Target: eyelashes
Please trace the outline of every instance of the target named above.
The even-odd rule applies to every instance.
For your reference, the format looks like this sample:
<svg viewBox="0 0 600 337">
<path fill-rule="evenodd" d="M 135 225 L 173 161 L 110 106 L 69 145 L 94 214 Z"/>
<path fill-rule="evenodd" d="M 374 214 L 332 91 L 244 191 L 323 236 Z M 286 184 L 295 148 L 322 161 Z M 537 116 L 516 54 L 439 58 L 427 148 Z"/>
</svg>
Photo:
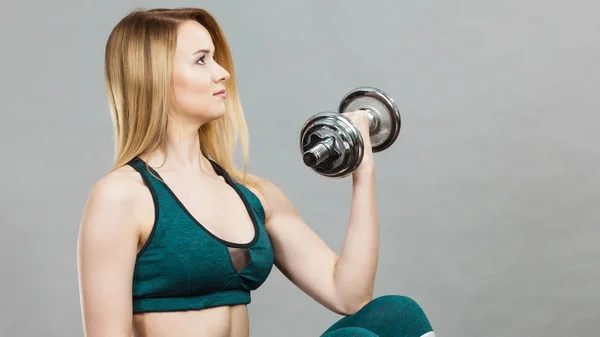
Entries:
<svg viewBox="0 0 600 337">
<path fill-rule="evenodd" d="M 206 63 L 206 55 L 201 56 L 199 59 L 198 59 L 196 63 L 201 65 L 205 65 Z M 217 60 L 216 56 L 213 55 L 213 56 L 212 60 L 216 62 Z"/>
</svg>

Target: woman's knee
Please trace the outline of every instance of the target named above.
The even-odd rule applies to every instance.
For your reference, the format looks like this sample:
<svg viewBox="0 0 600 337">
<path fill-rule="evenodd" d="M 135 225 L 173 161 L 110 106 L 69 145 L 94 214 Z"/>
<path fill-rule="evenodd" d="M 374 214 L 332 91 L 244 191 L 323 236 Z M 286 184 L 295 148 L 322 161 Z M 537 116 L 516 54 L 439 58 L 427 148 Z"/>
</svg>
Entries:
<svg viewBox="0 0 600 337">
<path fill-rule="evenodd" d="M 433 332 L 433 329 L 428 319 L 420 305 L 413 299 L 405 296 L 393 295 L 385 295 L 372 300 L 352 315 L 344 317 L 329 328 L 327 333 L 336 331 L 343 328 L 362 328 L 372 333 L 376 336 L 385 337 L 419 337 L 424 335 L 430 337 L 427 333 Z M 331 335 L 325 334 L 325 336 L 330 337 Z M 343 336 L 341 335 L 332 335 L 335 336 Z"/>
<path fill-rule="evenodd" d="M 384 295 L 373 299 L 368 303 L 361 309 L 372 310 L 374 309 L 379 311 L 385 309 L 392 311 L 424 311 L 421 307 L 415 300 L 411 298 L 406 296 L 396 295 Z"/>
<path fill-rule="evenodd" d="M 397 323 L 403 326 L 412 326 L 423 333 L 428 332 L 433 330 L 429 320 L 422 307 L 413 299 L 407 296 L 393 295 L 385 295 L 373 299 L 358 311 L 362 314 L 366 316 L 380 324 L 385 325 Z"/>
<path fill-rule="evenodd" d="M 366 329 L 358 327 L 344 327 L 346 328 L 341 328 L 330 331 L 322 335 L 321 337 L 377 337 L 379 336 L 370 331 Z"/>
</svg>

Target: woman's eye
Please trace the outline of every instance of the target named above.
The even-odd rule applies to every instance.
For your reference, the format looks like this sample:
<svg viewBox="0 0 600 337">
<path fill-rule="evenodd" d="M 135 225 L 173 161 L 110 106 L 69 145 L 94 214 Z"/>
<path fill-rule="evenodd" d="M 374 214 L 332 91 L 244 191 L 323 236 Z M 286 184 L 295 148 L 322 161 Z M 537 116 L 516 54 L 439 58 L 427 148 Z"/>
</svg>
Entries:
<svg viewBox="0 0 600 337">
<path fill-rule="evenodd" d="M 199 64 L 205 64 L 205 55 L 201 57 L 197 62 Z"/>
</svg>

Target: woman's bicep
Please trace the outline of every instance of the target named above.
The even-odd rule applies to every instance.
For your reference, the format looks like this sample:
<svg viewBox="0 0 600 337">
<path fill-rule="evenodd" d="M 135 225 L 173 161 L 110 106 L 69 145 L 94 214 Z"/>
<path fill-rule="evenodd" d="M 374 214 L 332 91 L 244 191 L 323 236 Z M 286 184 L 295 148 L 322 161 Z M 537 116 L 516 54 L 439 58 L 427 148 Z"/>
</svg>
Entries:
<svg viewBox="0 0 600 337">
<path fill-rule="evenodd" d="M 105 178 L 95 184 L 88 197 L 81 220 L 78 242 L 77 252 L 80 298 L 85 337 L 114 336 L 131 336 L 132 324 L 132 278 L 138 242 L 138 232 L 134 214 L 132 210 L 133 202 L 131 194 L 120 181 Z"/>
<path fill-rule="evenodd" d="M 304 221 L 302 217 L 288 198 L 275 184 L 266 181 L 263 185 L 263 198 L 267 213 L 266 225 L 273 248 L 276 266 L 284 275 L 300 289 L 325 307 L 337 313 L 343 313 L 342 303 L 335 289 L 334 274 L 338 256 Z"/>
</svg>

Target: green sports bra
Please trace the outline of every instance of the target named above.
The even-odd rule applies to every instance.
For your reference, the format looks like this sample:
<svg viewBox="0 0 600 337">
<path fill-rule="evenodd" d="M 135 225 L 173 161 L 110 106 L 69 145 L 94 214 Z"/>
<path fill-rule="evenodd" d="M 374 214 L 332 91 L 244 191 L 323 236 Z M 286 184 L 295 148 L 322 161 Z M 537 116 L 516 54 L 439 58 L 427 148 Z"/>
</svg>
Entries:
<svg viewBox="0 0 600 337">
<path fill-rule="evenodd" d="M 254 193 L 244 186 L 236 182 L 214 161 L 210 161 L 213 167 L 238 194 L 242 200 L 253 222 L 255 234 L 253 240 L 246 244 L 228 242 L 212 234 L 202 224 L 195 220 L 173 192 L 162 180 L 159 174 L 141 159 L 137 157 L 127 163 L 140 173 L 152 196 L 155 213 L 155 221 L 148 239 L 136 257 L 132 288 L 133 313 L 167 311 L 195 310 L 226 305 L 247 304 L 251 302 L 250 292 L 265 282 L 273 267 L 274 259 L 271 243 L 265 228 L 265 214 L 261 202 Z M 229 248 L 243 248 L 247 253 L 249 262 L 240 270 L 235 268 Z"/>
</svg>

